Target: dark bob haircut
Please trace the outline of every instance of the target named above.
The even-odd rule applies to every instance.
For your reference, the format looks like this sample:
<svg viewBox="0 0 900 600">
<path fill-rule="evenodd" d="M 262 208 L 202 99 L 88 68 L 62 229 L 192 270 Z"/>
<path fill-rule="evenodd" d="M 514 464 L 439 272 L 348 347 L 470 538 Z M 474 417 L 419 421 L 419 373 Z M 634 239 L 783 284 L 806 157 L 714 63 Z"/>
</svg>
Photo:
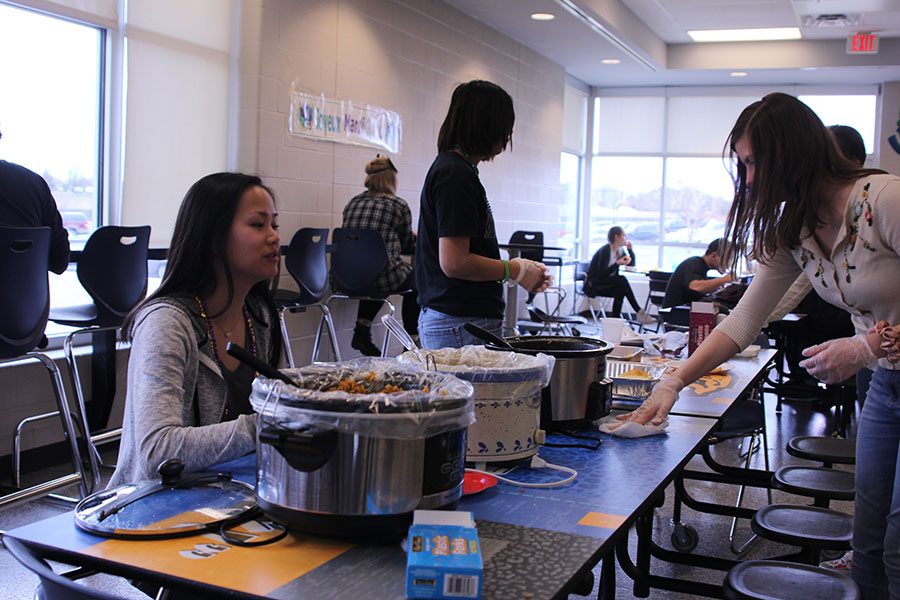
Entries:
<svg viewBox="0 0 900 600">
<path fill-rule="evenodd" d="M 619 226 L 613 226 L 608 232 L 608 239 L 609 243 L 613 242 L 616 236 L 625 234 L 623 228 Z"/>
<path fill-rule="evenodd" d="M 458 85 L 453 92 L 449 109 L 438 134 L 438 152 L 458 150 L 468 156 L 477 157 L 483 160 L 489 160 L 501 152 L 510 144 L 515 118 L 512 97 L 499 86 L 491 82 L 480 80 L 475 80 Z"/>
<path fill-rule="evenodd" d="M 867 156 L 863 139 L 859 132 L 855 128 L 844 125 L 833 125 L 828 128 L 843 154 L 848 158 L 856 163 L 860 166 L 864 166 Z"/>
</svg>

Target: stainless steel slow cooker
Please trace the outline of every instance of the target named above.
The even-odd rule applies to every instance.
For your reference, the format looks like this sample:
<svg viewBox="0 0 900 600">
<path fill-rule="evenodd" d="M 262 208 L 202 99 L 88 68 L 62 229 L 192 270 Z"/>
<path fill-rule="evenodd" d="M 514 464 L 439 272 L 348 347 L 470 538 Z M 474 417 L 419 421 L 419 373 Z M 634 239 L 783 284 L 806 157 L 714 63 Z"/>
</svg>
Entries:
<svg viewBox="0 0 900 600">
<path fill-rule="evenodd" d="M 517 351 L 532 354 L 543 353 L 554 357 L 556 362 L 549 386 L 544 389 L 541 408 L 541 427 L 576 425 L 599 419 L 609 413 L 611 406 L 611 381 L 606 378 L 606 357 L 614 348 L 613 344 L 599 339 L 563 336 L 518 336 L 504 339 Z M 498 346 L 488 345 L 490 349 L 505 350 Z"/>
<path fill-rule="evenodd" d="M 283 371 L 300 385 L 293 386 L 261 377 L 254 382 L 251 403 L 259 414 L 257 456 L 257 502 L 270 517 L 292 528 L 318 534 L 357 537 L 394 536 L 405 531 L 415 508 L 437 508 L 454 504 L 461 496 L 465 457 L 466 427 L 474 421 L 473 392 L 471 385 L 448 374 L 437 373 L 383 359 L 362 359 L 343 363 L 317 365 Z"/>
</svg>

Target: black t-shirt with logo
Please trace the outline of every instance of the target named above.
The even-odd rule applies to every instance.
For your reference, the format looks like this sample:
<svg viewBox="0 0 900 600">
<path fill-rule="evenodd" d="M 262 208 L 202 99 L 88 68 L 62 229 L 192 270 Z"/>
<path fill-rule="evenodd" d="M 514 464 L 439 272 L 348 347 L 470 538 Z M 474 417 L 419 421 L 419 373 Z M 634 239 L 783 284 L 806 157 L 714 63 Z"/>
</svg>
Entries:
<svg viewBox="0 0 900 600">
<path fill-rule="evenodd" d="M 495 281 L 477 282 L 447 277 L 439 265 L 438 244 L 439 237 L 468 237 L 470 241 L 470 252 L 493 259 L 500 257 L 493 216 L 476 168 L 455 152 L 443 152 L 437 156 L 426 176 L 422 190 L 415 259 L 415 269 L 419 304 L 447 314 L 463 317 L 502 318 L 504 307 L 501 284 Z"/>
<path fill-rule="evenodd" d="M 696 280 L 705 280 L 710 269 L 703 257 L 695 256 L 682 261 L 673 273 L 667 285 L 663 304 L 665 308 L 687 304 L 704 299 L 704 294 L 689 288 L 690 283 Z"/>
</svg>

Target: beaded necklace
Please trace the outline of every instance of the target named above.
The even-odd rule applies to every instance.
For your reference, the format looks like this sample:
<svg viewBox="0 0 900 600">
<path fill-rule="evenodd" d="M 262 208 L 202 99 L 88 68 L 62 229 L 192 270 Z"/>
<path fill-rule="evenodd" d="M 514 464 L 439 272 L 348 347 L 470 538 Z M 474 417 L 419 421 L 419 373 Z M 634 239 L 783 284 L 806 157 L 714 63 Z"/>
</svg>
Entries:
<svg viewBox="0 0 900 600">
<path fill-rule="evenodd" d="M 194 296 L 199 307 L 201 316 L 205 322 L 213 356 L 220 369 L 225 373 L 225 367 L 219 355 L 212 322 L 208 316 L 205 304 L 198 296 Z M 245 303 L 242 307 L 242 311 L 245 324 L 249 337 L 249 352 L 256 356 L 257 346 L 255 333 L 249 312 Z"/>
</svg>

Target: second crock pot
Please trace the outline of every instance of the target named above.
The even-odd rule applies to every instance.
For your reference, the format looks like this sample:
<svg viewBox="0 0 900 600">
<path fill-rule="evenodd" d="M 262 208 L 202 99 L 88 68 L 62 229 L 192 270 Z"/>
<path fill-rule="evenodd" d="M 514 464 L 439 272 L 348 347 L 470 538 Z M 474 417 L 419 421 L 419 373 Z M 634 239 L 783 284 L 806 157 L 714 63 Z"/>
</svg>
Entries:
<svg viewBox="0 0 900 600">
<path fill-rule="evenodd" d="M 448 374 L 432 372 L 382 359 L 362 359 L 334 364 L 320 364 L 284 372 L 299 382 L 299 387 L 259 377 L 254 383 L 251 404 L 259 414 L 257 460 L 257 502 L 270 517 L 295 529 L 318 534 L 357 537 L 396 536 L 408 527 L 410 515 L 417 508 L 436 508 L 454 504 L 460 497 L 464 469 L 466 428 L 474 419 L 471 385 Z"/>
<path fill-rule="evenodd" d="M 610 393 L 610 381 L 605 377 L 606 367 L 606 356 L 614 348 L 613 344 L 599 339 L 569 336 L 518 336 L 504 339 L 517 351 L 532 354 L 543 353 L 554 357 L 556 361 L 549 387 L 545 388 L 541 411 L 541 423 L 543 427 L 573 425 L 595 420 L 609 413 L 611 400 Z M 497 346 L 487 345 L 491 349 L 504 350 Z"/>
</svg>

